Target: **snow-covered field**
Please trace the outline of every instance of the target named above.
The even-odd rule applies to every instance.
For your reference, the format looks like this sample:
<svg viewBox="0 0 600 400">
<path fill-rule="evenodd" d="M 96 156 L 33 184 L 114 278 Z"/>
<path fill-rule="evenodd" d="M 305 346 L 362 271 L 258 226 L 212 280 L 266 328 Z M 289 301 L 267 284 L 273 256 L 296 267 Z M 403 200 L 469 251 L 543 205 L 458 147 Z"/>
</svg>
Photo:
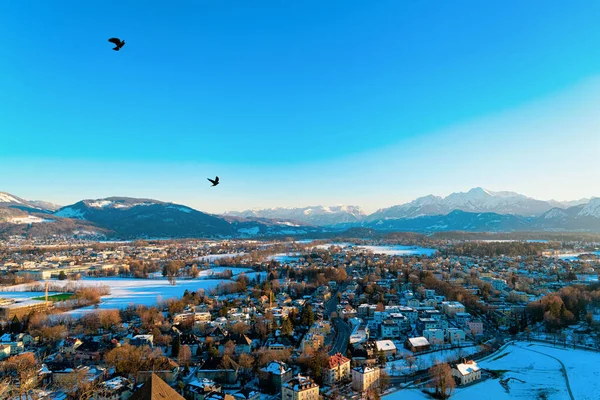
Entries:
<svg viewBox="0 0 600 400">
<path fill-rule="evenodd" d="M 70 284 L 81 285 L 90 287 L 99 286 L 106 286 L 110 288 L 110 295 L 102 296 L 102 301 L 99 305 L 99 309 L 108 309 L 125 308 L 131 304 L 142 305 L 155 305 L 160 299 L 164 300 L 175 297 L 181 297 L 186 289 L 190 291 L 196 291 L 200 289 L 209 290 L 215 288 L 219 283 L 232 281 L 220 279 L 207 279 L 214 273 L 218 273 L 228 269 L 232 270 L 234 276 L 244 273 L 253 280 L 259 274 L 264 278 L 266 273 L 257 273 L 249 269 L 239 268 L 219 267 L 208 270 L 202 271 L 199 279 L 178 279 L 175 285 L 171 285 L 166 278 L 154 279 L 112 278 L 85 278 L 78 281 L 60 280 L 53 280 L 51 284 L 63 286 Z M 6 297 L 24 299 L 44 295 L 42 292 L 27 292 L 28 283 L 11 287 L 7 290 L 0 292 L 0 297 Z M 76 316 L 90 311 L 94 307 L 88 307 L 70 311 L 68 314 Z"/>
<path fill-rule="evenodd" d="M 267 260 L 273 260 L 282 263 L 286 263 L 291 262 L 298 261 L 301 255 L 302 254 L 297 252 L 295 253 L 280 253 L 272 255 L 267 257 Z"/>
<path fill-rule="evenodd" d="M 198 256 L 197 261 L 206 261 L 213 262 L 218 259 L 230 258 L 238 256 L 242 256 L 246 254 L 247 253 L 228 253 L 224 254 L 213 254 L 205 256 L 199 257 Z"/>
<path fill-rule="evenodd" d="M 13 224 L 26 224 L 39 223 L 52 222 L 52 220 L 48 219 L 44 219 L 36 216 L 30 215 L 23 217 L 13 217 L 7 221 Z"/>
<path fill-rule="evenodd" d="M 582 253 L 584 252 L 576 253 L 567 253 L 548 256 L 549 257 L 557 258 L 563 260 L 570 261 L 579 260 L 579 256 L 583 254 L 594 254 L 600 256 L 600 251 L 591 251 L 593 252 L 588 252 Z"/>
<path fill-rule="evenodd" d="M 415 355 L 415 362 L 412 368 L 413 371 L 427 369 L 434 365 L 437 360 L 445 362 L 453 362 L 461 357 L 465 357 L 478 352 L 481 350 L 475 345 L 461 348 L 444 350 L 418 355 L 420 354 Z M 397 376 L 410 373 L 410 369 L 404 358 L 396 361 L 388 362 L 386 368 L 387 373 L 391 376 Z M 402 348 L 398 349 L 405 355 L 412 355 L 412 352 Z"/>
<path fill-rule="evenodd" d="M 402 256 L 423 255 L 429 256 L 434 254 L 437 250 L 435 249 L 418 247 L 414 246 L 407 246 L 397 245 L 395 246 L 356 246 L 356 248 L 370 251 L 376 254 L 382 254 L 395 256 L 396 255 Z"/>
<path fill-rule="evenodd" d="M 453 400 L 469 400 L 473 399 L 490 400 L 518 399 L 527 400 L 538 400 L 542 399 L 553 400 L 571 400 L 567 387 L 567 382 L 562 370 L 561 361 L 565 367 L 573 398 L 579 400 L 598 400 L 600 396 L 600 353 L 581 350 L 562 349 L 544 345 L 521 342 L 510 345 L 479 363 L 484 369 L 502 372 L 502 377 L 498 379 L 489 379 L 465 388 L 457 388 L 451 398 Z M 429 397 L 416 389 L 404 389 L 383 397 L 387 400 L 418 400 L 429 399 Z M 505 387 L 500 384 L 501 380 L 506 381 Z"/>
</svg>

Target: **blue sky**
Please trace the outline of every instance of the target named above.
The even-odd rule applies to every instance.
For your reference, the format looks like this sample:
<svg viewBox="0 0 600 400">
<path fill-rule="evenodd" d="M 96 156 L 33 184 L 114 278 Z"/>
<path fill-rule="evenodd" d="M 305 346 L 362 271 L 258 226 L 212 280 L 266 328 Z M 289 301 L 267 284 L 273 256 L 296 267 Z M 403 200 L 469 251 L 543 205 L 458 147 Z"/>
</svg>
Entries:
<svg viewBox="0 0 600 400">
<path fill-rule="evenodd" d="M 0 2 L 0 35 L 4 54 L 0 63 L 0 189 L 20 196 L 68 204 L 82 199 L 121 195 L 174 201 L 212 212 L 244 208 L 325 204 L 358 204 L 370 211 L 431 193 L 441 195 L 479 185 L 494 190 L 514 190 L 538 198 L 572 199 L 599 195 L 600 109 L 600 2 L 577 2 L 577 7 L 560 1 L 465 1 L 443 2 L 391 1 L 280 1 L 126 1 L 55 1 Z M 108 37 L 121 36 L 127 43 L 121 52 L 112 52 Z M 210 189 L 205 177 L 220 175 L 223 185 Z"/>
</svg>

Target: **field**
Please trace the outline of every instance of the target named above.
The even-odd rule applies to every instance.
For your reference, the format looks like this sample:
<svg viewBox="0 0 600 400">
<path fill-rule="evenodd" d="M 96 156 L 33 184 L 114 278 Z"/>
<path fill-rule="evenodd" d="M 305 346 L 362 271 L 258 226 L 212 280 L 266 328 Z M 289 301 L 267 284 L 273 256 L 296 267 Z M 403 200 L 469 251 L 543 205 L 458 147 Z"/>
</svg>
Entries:
<svg viewBox="0 0 600 400">
<path fill-rule="evenodd" d="M 155 305 L 158 301 L 176 297 L 182 297 L 185 290 L 192 291 L 203 289 L 207 291 L 214 288 L 220 283 L 231 281 L 222 279 L 211 279 L 212 276 L 226 270 L 231 270 L 234 276 L 244 273 L 250 278 L 254 278 L 259 274 L 249 269 L 243 268 L 217 267 L 209 270 L 201 271 L 199 279 L 178 279 L 175 285 L 171 285 L 167 279 L 162 277 L 153 279 L 117 278 L 85 278 L 78 281 L 61 280 L 52 280 L 51 284 L 64 286 L 70 284 L 92 287 L 99 286 L 107 286 L 110 290 L 110 294 L 102 297 L 102 301 L 97 307 L 101 309 L 117 309 L 124 308 L 132 304 L 137 305 Z M 35 297 L 44 298 L 44 292 L 28 292 L 27 289 L 30 284 L 12 286 L 0 293 L 0 297 L 26 299 Z M 74 316 L 81 315 L 94 309 L 94 307 L 87 307 L 66 312 Z M 259 273 L 263 278 L 267 274 Z"/>
<path fill-rule="evenodd" d="M 600 390 L 600 353 L 581 350 L 555 348 L 541 344 L 520 342 L 508 345 L 501 351 L 478 363 L 483 369 L 496 371 L 502 377 L 498 379 L 489 378 L 469 387 L 456 389 L 451 400 L 469 400 L 473 399 L 490 400 L 518 399 L 527 400 L 598 400 Z M 386 400 L 416 400 L 429 399 L 427 395 L 416 389 L 406 389 L 384 396 Z"/>
<path fill-rule="evenodd" d="M 56 302 L 68 300 L 73 296 L 73 293 L 60 293 L 56 294 L 50 295 L 48 297 L 48 301 Z M 45 300 L 45 295 L 43 296 L 34 297 L 31 299 L 36 300 Z"/>
</svg>

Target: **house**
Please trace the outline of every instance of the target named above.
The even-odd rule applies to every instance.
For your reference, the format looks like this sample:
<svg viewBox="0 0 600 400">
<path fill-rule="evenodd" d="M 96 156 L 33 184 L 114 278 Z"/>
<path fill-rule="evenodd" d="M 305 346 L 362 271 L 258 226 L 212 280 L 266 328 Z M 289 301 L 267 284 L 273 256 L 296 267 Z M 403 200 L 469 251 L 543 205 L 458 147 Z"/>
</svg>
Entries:
<svg viewBox="0 0 600 400">
<path fill-rule="evenodd" d="M 391 339 L 399 337 L 401 332 L 400 327 L 395 321 L 389 319 L 384 321 L 379 325 L 380 329 L 380 334 L 381 338 Z"/>
<path fill-rule="evenodd" d="M 138 372 L 136 382 L 141 383 L 151 378 L 152 374 L 157 376 L 168 384 L 171 385 L 175 383 L 178 377 L 180 369 L 178 364 L 170 358 L 165 357 L 159 359 L 159 363 L 153 364 L 153 370 L 146 370 Z"/>
<path fill-rule="evenodd" d="M 427 329 L 423 331 L 423 337 L 425 337 L 431 345 L 440 345 L 444 344 L 444 331 L 440 329 Z"/>
<path fill-rule="evenodd" d="M 277 393 L 281 390 L 282 385 L 287 382 L 292 378 L 292 369 L 286 364 L 280 361 L 271 361 L 268 365 L 259 370 L 259 387 L 272 394 Z"/>
<path fill-rule="evenodd" d="M 310 378 L 299 375 L 282 385 L 282 389 L 281 400 L 319 400 L 319 386 Z"/>
<path fill-rule="evenodd" d="M 60 352 L 67 355 L 75 355 L 77 350 L 79 346 L 81 346 L 83 342 L 80 339 L 71 337 L 66 337 L 68 338 L 63 339 L 60 344 L 59 347 L 59 352 Z"/>
<path fill-rule="evenodd" d="M 330 357 L 328 364 L 324 369 L 323 374 L 323 383 L 327 385 L 333 385 L 338 384 L 350 379 L 350 359 L 346 358 L 341 353 L 337 353 Z"/>
<path fill-rule="evenodd" d="M 7 358 L 11 356 L 11 346 L 7 344 L 0 344 L 0 360 L 6 359 Z"/>
<path fill-rule="evenodd" d="M 428 340 L 424 337 L 417 337 L 413 338 L 408 338 L 405 343 L 405 348 L 409 349 L 410 350 L 414 353 L 420 352 L 422 351 L 426 351 L 430 349 L 430 344 Z"/>
<path fill-rule="evenodd" d="M 397 351 L 397 349 L 394 343 L 390 340 L 381 340 L 375 342 L 376 348 L 378 352 L 383 352 L 387 358 L 388 355 L 389 356 L 395 356 Z"/>
<path fill-rule="evenodd" d="M 421 333 L 425 330 L 428 329 L 439 329 L 440 327 L 440 322 L 432 318 L 419 318 L 417 322 L 416 327 L 417 331 Z"/>
<path fill-rule="evenodd" d="M 187 382 L 184 388 L 185 398 L 191 400 L 204 400 L 207 395 L 213 392 L 221 392 L 221 386 L 218 385 L 213 381 L 206 379 L 200 379 L 193 378 Z"/>
<path fill-rule="evenodd" d="M 478 320 L 473 320 L 475 321 L 471 321 L 467 322 L 467 328 L 469 332 L 473 335 L 481 335 L 483 332 L 483 325 L 482 321 Z"/>
<path fill-rule="evenodd" d="M 449 328 L 447 329 L 446 330 L 446 340 L 450 343 L 456 344 L 457 343 L 461 343 L 465 341 L 465 333 L 462 329 L 454 328 Z"/>
<path fill-rule="evenodd" d="M 24 350 L 24 344 L 22 340 L 16 335 L 12 335 L 7 333 L 0 336 L 0 345 L 9 346 L 10 350 L 10 355 L 14 355 L 22 353 Z"/>
<path fill-rule="evenodd" d="M 465 312 L 465 307 L 462 303 L 455 301 L 443 301 L 442 304 L 442 309 L 445 314 L 449 317 L 454 317 L 455 314 L 459 312 Z"/>
<path fill-rule="evenodd" d="M 378 388 L 379 384 L 380 371 L 378 367 L 374 366 L 362 365 L 363 366 L 356 367 L 352 369 L 352 389 L 360 393 L 373 389 Z"/>
<path fill-rule="evenodd" d="M 247 388 L 241 388 L 243 389 L 233 392 L 230 393 L 233 397 L 236 400 L 259 400 L 260 398 L 260 392 L 258 391 Z"/>
<path fill-rule="evenodd" d="M 115 377 L 100 384 L 101 389 L 94 399 L 95 400 L 126 400 L 130 398 L 132 391 L 133 386 L 130 381 L 122 377 Z"/>
<path fill-rule="evenodd" d="M 233 368 L 223 368 L 221 365 L 221 358 L 209 357 L 201 366 L 196 369 L 195 374 L 198 379 L 207 379 L 212 380 L 218 383 L 227 384 L 234 384 L 237 380 L 237 370 Z"/>
<path fill-rule="evenodd" d="M 153 347 L 153 342 L 154 336 L 151 334 L 148 334 L 144 335 L 137 335 L 130 339 L 130 344 L 134 346 L 142 346 L 146 345 L 152 347 Z"/>
<path fill-rule="evenodd" d="M 302 351 L 306 350 L 308 348 L 312 348 L 310 349 L 316 350 L 320 349 L 323 345 L 324 341 L 324 337 L 322 335 L 316 334 L 307 333 L 304 337 L 302 341 L 301 346 Z"/>
<path fill-rule="evenodd" d="M 461 326 L 465 326 L 467 323 L 467 322 L 471 320 L 471 314 L 466 312 L 459 312 L 455 314 L 455 320 L 457 324 Z"/>
<path fill-rule="evenodd" d="M 460 384 L 463 385 L 470 383 L 477 380 L 481 379 L 481 370 L 475 361 L 471 360 L 463 363 L 457 364 L 452 370 L 452 375 L 457 378 Z"/>
<path fill-rule="evenodd" d="M 141 387 L 132 394 L 129 400 L 185 400 L 184 398 L 166 383 L 156 374 L 152 373 Z"/>
<path fill-rule="evenodd" d="M 242 334 L 237 334 L 233 333 L 226 336 L 223 342 L 219 346 L 219 352 L 224 353 L 225 346 L 230 342 L 234 343 L 235 349 L 235 354 L 250 353 L 251 349 L 252 341 L 246 335 Z"/>
</svg>

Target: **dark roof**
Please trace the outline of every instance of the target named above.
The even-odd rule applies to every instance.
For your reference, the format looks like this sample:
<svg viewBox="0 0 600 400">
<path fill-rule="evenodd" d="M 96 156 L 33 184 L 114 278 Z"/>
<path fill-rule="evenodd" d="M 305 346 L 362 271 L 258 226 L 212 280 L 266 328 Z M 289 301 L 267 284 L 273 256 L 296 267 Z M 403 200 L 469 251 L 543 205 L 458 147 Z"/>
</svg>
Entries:
<svg viewBox="0 0 600 400">
<path fill-rule="evenodd" d="M 152 373 L 149 379 L 144 383 L 142 387 L 132 394 L 129 400 L 185 400 L 185 399 L 160 378 L 156 374 Z"/>
</svg>

